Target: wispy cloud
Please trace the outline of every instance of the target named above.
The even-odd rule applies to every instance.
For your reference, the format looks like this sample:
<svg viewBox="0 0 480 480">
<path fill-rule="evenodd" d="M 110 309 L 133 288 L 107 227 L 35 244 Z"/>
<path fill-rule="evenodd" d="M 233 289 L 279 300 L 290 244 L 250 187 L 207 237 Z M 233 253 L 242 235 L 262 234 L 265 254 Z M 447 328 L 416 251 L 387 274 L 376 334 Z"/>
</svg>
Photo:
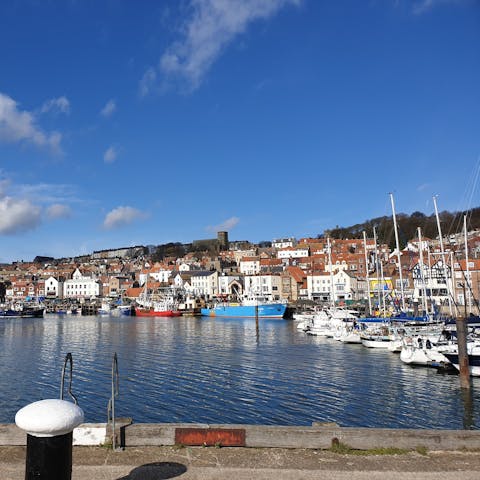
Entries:
<svg viewBox="0 0 480 480">
<path fill-rule="evenodd" d="M 116 160 L 118 153 L 116 148 L 112 146 L 105 151 L 103 158 L 105 163 L 112 163 Z"/>
<path fill-rule="evenodd" d="M 243 33 L 251 23 L 257 20 L 270 18 L 282 8 L 288 5 L 300 5 L 302 0 L 190 0 L 190 8 L 191 14 L 181 26 L 180 32 L 181 38 L 169 46 L 160 58 L 158 73 L 162 74 L 162 82 L 173 83 L 178 87 L 186 91 L 193 91 L 199 87 L 208 70 L 227 47 L 238 35 Z M 146 95 L 155 84 L 157 77 L 157 71 L 149 67 L 140 84 L 140 95 Z"/>
<path fill-rule="evenodd" d="M 47 217 L 52 220 L 57 219 L 66 218 L 70 218 L 72 213 L 70 207 L 66 205 L 60 204 L 54 204 L 49 206 L 46 210 Z"/>
<path fill-rule="evenodd" d="M 143 97 L 147 96 L 152 90 L 157 80 L 157 73 L 151 66 L 144 74 L 139 84 L 139 96 Z"/>
<path fill-rule="evenodd" d="M 60 145 L 61 139 L 61 134 L 57 132 L 45 133 L 37 126 L 34 114 L 30 112 L 20 110 L 16 101 L 4 94 L 0 93 L 0 141 L 12 143 L 21 142 L 27 142 L 39 147 L 46 147 L 57 153 L 61 151 Z"/>
<path fill-rule="evenodd" d="M 48 100 L 44 103 L 40 109 L 40 113 L 48 113 L 48 112 L 70 114 L 70 103 L 68 99 L 64 96 Z"/>
<path fill-rule="evenodd" d="M 76 187 L 68 184 L 50 184 L 46 183 L 30 184 L 11 184 L 11 181 L 6 180 L 7 191 L 6 193 L 28 199 L 36 203 L 44 204 L 52 204 L 79 203 L 84 202 L 77 195 Z"/>
<path fill-rule="evenodd" d="M 106 104 L 103 108 L 100 113 L 101 116 L 105 117 L 109 117 L 116 111 L 117 107 L 115 100 L 111 99 Z"/>
<path fill-rule="evenodd" d="M 430 187 L 430 184 L 426 183 L 419 185 L 416 190 L 419 192 L 421 192 L 425 190 Z"/>
<path fill-rule="evenodd" d="M 141 220 L 147 218 L 147 214 L 139 210 L 132 207 L 126 206 L 121 206 L 114 209 L 107 214 L 104 220 L 103 225 L 105 229 L 109 230 L 121 227 L 128 225 L 137 220 Z"/>
<path fill-rule="evenodd" d="M 235 227 L 240 221 L 241 220 L 237 217 L 233 216 L 218 225 L 214 226 L 207 226 L 205 230 L 213 232 L 225 231 L 229 231 Z"/>
<path fill-rule="evenodd" d="M 450 4 L 456 4 L 465 3 L 466 0 L 419 0 L 414 3 L 413 8 L 413 14 L 420 15 L 426 13 L 430 11 L 434 8 L 441 5 Z"/>
</svg>

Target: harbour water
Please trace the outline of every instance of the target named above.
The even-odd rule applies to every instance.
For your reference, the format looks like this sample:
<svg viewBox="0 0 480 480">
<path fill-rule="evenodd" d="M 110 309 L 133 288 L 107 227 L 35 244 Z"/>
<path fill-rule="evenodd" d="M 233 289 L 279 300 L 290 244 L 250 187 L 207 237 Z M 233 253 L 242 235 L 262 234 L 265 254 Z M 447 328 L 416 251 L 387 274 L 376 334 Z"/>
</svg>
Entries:
<svg viewBox="0 0 480 480">
<path fill-rule="evenodd" d="M 336 422 L 342 426 L 451 429 L 480 428 L 480 378 L 474 378 L 470 395 L 460 389 L 458 376 L 438 374 L 434 369 L 416 368 L 403 364 L 395 353 L 368 349 L 360 345 L 345 345 L 330 339 L 308 336 L 296 330 L 294 321 L 241 319 L 179 317 L 174 319 L 96 316 L 65 316 L 47 315 L 42 319 L 1 319 L 0 327 L 0 423 L 12 423 L 17 410 L 35 400 L 59 397 L 61 373 L 66 353 L 71 351 L 73 358 L 73 390 L 88 422 L 105 422 L 111 389 L 112 356 L 117 352 L 120 378 L 120 390 L 116 405 L 117 416 L 132 417 L 135 422 L 186 422 L 291 425 L 311 425 L 313 421 Z"/>
</svg>

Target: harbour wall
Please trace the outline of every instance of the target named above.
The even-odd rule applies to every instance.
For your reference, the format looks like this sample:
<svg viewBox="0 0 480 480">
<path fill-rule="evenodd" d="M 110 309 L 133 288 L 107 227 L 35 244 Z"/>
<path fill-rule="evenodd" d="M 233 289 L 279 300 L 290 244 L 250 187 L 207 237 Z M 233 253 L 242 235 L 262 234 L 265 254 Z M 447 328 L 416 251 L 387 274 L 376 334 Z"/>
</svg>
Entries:
<svg viewBox="0 0 480 480">
<path fill-rule="evenodd" d="M 280 426 L 162 423 L 132 423 L 130 419 L 118 419 L 116 423 L 116 432 L 117 444 L 127 447 L 154 446 L 207 446 L 267 448 L 290 448 L 327 449 L 338 443 L 344 444 L 353 449 L 364 450 L 383 448 L 396 448 L 413 450 L 421 448 L 431 451 L 476 450 L 480 449 L 480 430 L 435 430 L 413 429 L 363 428 L 341 427 L 333 423 L 315 423 L 311 426 Z M 97 446 L 111 443 L 111 424 L 101 423 L 85 423 L 74 429 L 73 436 L 75 446 Z M 26 446 L 26 434 L 14 424 L 0 424 L 0 446 Z"/>
</svg>

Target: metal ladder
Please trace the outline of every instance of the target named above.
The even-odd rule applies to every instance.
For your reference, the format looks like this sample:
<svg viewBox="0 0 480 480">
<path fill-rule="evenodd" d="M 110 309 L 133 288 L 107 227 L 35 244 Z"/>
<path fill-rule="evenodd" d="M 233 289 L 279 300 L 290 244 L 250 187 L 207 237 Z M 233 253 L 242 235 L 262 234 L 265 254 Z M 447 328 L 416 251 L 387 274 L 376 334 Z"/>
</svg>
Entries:
<svg viewBox="0 0 480 480">
<path fill-rule="evenodd" d="M 108 403 L 107 412 L 107 425 L 111 424 L 112 432 L 112 450 L 117 450 L 115 430 L 116 427 L 115 422 L 115 400 L 119 394 L 119 379 L 118 360 L 117 353 L 115 352 L 112 360 L 111 373 L 111 396 Z M 65 381 L 65 377 L 67 365 L 69 362 L 69 380 L 67 392 L 73 400 L 76 406 L 78 405 L 78 401 L 72 390 L 73 366 L 73 358 L 70 352 L 66 354 L 66 355 L 61 375 L 60 395 L 60 399 L 64 400 Z"/>
<path fill-rule="evenodd" d="M 61 378 L 60 395 L 60 399 L 63 400 L 64 398 L 64 386 L 65 372 L 68 361 L 70 364 L 70 375 L 68 389 L 68 393 L 74 401 L 75 405 L 79 405 L 77 399 L 72 392 L 72 388 L 73 366 L 73 360 L 72 355 L 69 351 L 66 355 L 64 363 L 62 370 Z"/>
<path fill-rule="evenodd" d="M 108 403 L 107 412 L 107 424 L 111 423 L 112 433 L 112 448 L 114 451 L 117 449 L 116 445 L 115 422 L 115 399 L 119 394 L 119 379 L 118 362 L 117 353 L 115 352 L 112 360 L 111 375 L 111 396 Z"/>
</svg>

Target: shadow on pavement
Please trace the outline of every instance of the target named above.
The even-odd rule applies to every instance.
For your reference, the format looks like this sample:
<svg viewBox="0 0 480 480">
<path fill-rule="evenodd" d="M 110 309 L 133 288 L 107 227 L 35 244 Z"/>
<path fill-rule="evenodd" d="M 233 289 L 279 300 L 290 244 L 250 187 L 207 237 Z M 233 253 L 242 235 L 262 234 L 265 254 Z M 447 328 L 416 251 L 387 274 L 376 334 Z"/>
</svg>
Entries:
<svg viewBox="0 0 480 480">
<path fill-rule="evenodd" d="M 156 462 L 139 466 L 134 469 L 126 476 L 120 478 L 117 480 L 160 480 L 173 478 L 181 475 L 187 471 L 187 467 L 183 464 L 172 462 Z"/>
</svg>

